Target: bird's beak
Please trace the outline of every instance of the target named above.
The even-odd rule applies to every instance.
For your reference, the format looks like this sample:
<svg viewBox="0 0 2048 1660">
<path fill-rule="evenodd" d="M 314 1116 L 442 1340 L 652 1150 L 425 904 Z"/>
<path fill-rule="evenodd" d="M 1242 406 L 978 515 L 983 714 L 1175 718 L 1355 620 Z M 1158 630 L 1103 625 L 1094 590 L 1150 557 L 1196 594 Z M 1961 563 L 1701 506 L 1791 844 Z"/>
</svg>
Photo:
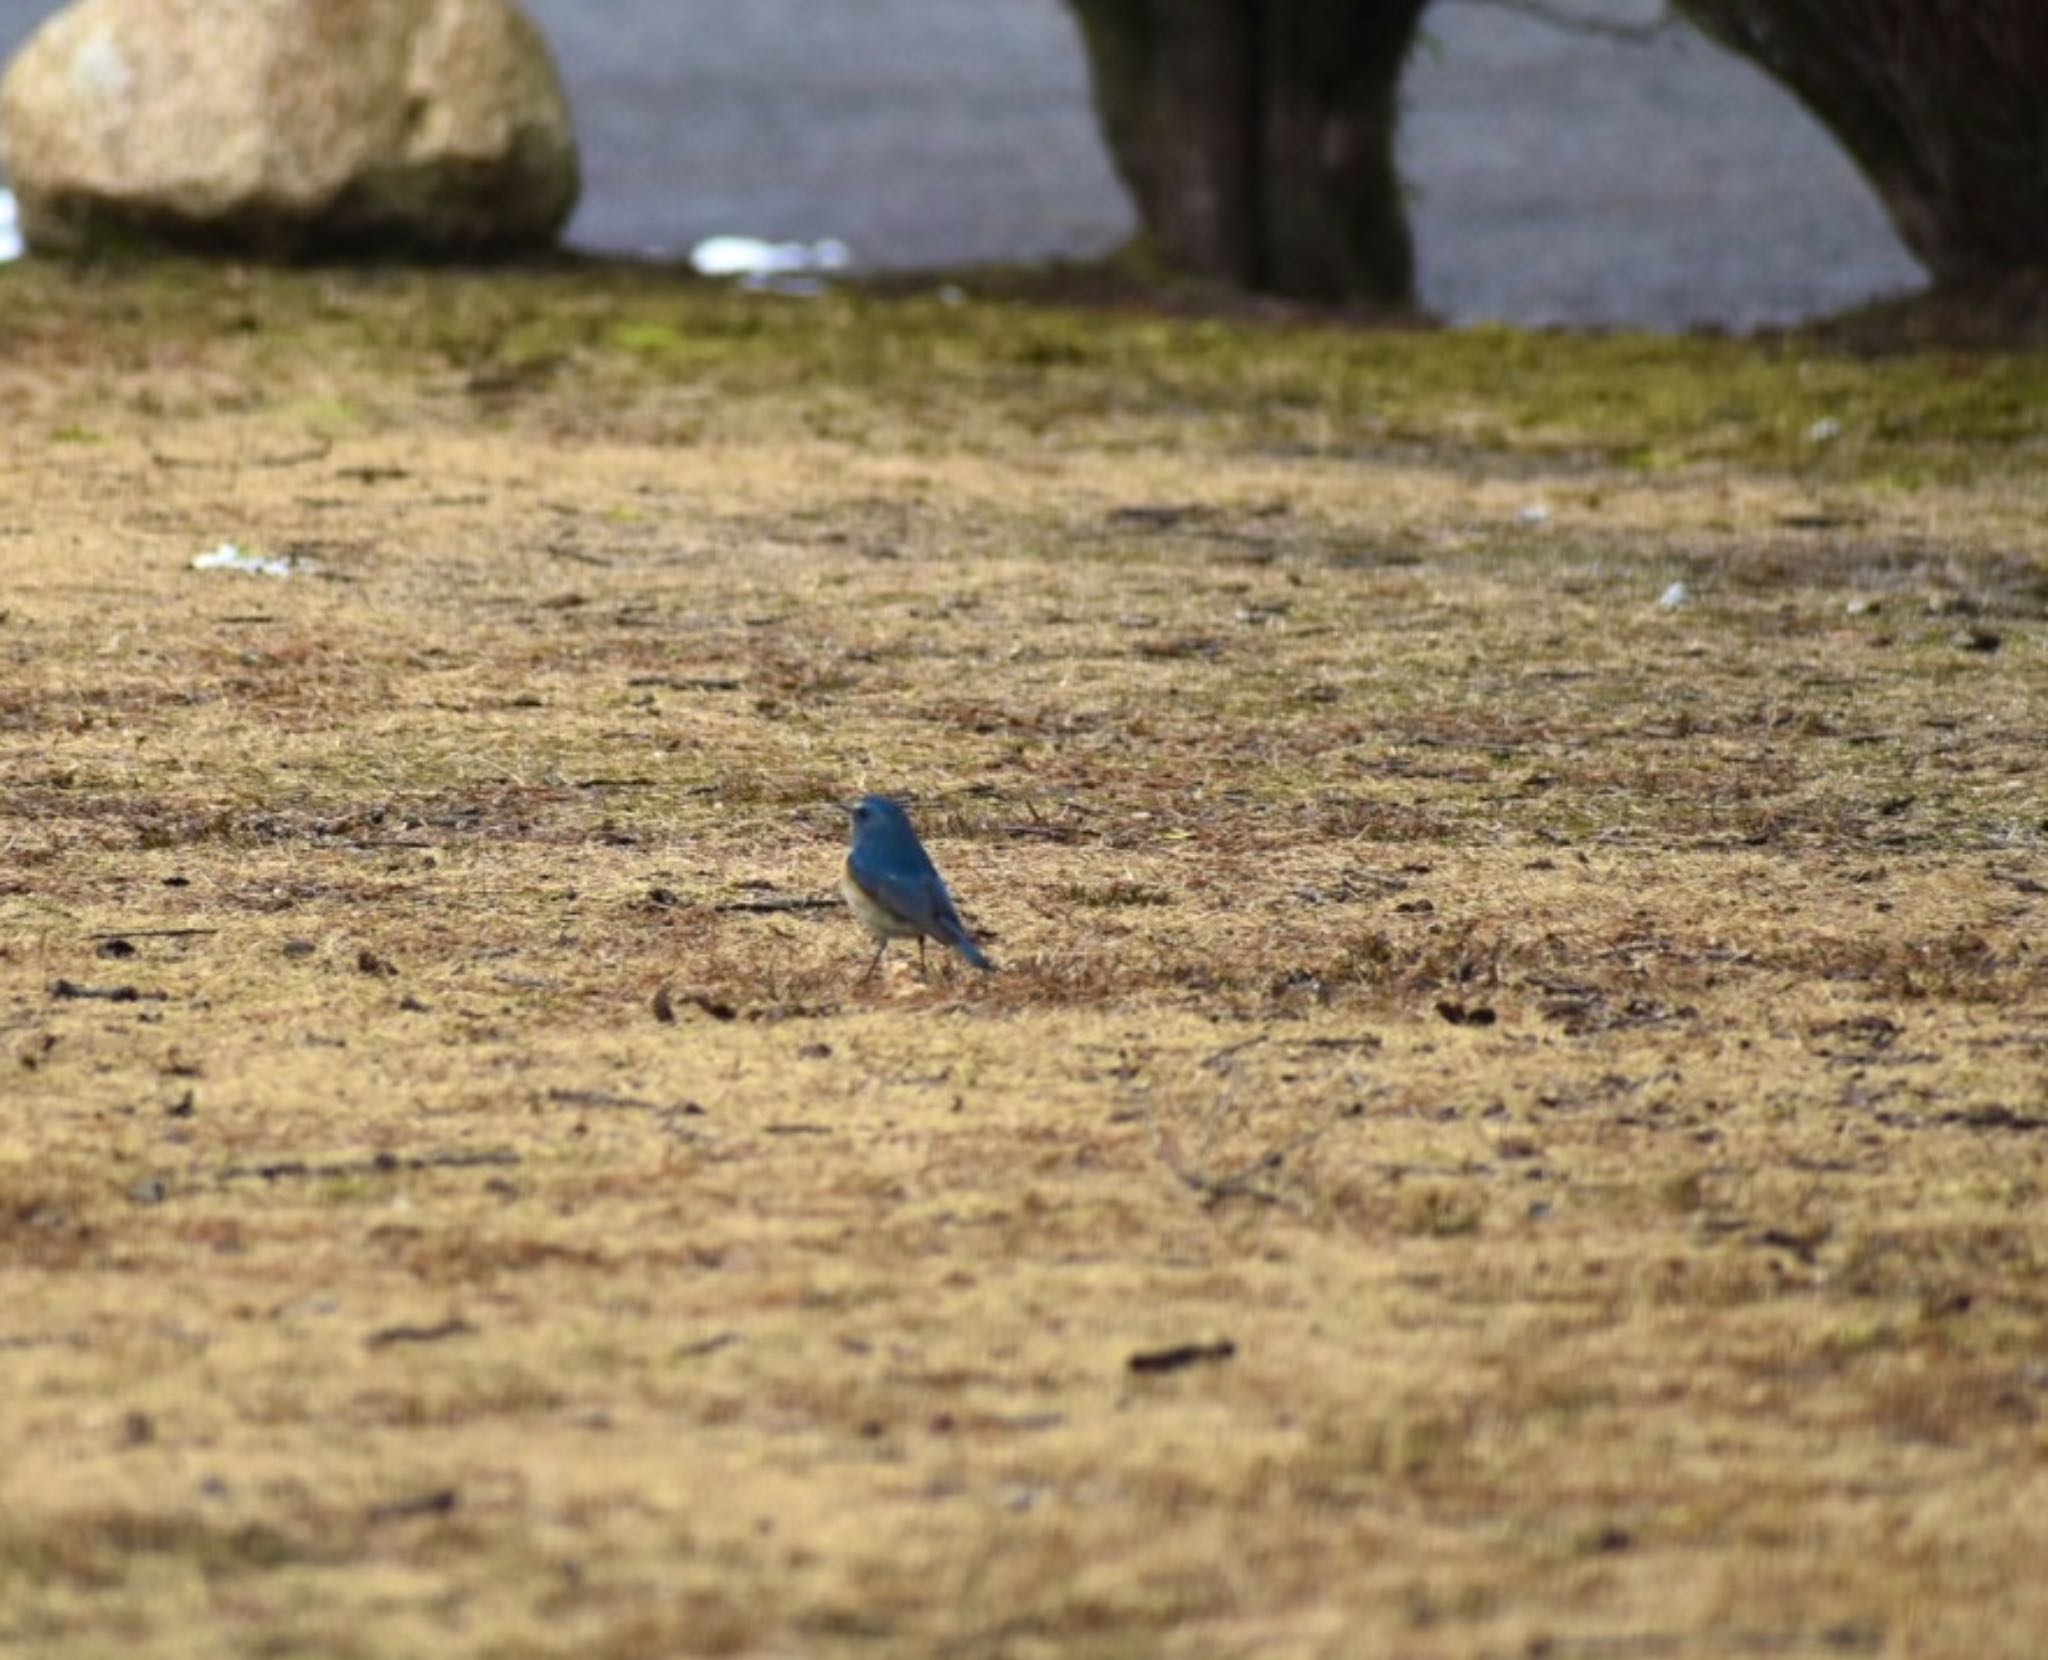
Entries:
<svg viewBox="0 0 2048 1660">
<path fill-rule="evenodd" d="M 854 816 L 857 810 L 855 804 L 844 802 L 835 802 L 831 804 L 836 810 L 850 819 Z"/>
</svg>

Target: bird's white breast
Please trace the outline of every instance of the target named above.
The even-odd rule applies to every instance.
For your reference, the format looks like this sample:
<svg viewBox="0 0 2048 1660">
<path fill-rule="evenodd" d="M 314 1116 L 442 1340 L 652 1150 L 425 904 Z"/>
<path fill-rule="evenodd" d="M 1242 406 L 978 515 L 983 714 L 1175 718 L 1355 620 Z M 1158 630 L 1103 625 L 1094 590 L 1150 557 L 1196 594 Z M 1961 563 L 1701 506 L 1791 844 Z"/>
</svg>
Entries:
<svg viewBox="0 0 2048 1660">
<path fill-rule="evenodd" d="M 842 870 L 840 890 L 854 916 L 879 940 L 916 937 L 922 932 L 918 927 L 882 907 L 863 890 L 854 876 L 849 865 Z"/>
</svg>

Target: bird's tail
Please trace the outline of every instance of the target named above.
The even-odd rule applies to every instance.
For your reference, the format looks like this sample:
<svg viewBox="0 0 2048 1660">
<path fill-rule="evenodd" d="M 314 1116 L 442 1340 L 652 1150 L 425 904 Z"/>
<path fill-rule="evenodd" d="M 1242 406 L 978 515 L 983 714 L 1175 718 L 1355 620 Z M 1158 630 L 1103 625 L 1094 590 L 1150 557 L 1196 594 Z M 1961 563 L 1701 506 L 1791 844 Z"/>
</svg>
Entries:
<svg viewBox="0 0 2048 1660">
<path fill-rule="evenodd" d="M 979 970 L 990 971 L 994 966 L 976 944 L 956 915 L 946 914 L 939 918 L 939 931 L 944 943 L 949 946 L 969 964 Z"/>
</svg>

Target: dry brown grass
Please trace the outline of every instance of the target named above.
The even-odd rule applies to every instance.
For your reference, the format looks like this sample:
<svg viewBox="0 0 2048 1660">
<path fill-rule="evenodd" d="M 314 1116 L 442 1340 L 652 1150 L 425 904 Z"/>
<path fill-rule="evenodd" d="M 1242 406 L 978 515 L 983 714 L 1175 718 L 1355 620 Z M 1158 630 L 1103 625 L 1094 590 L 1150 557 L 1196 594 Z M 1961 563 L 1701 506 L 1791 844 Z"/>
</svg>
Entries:
<svg viewBox="0 0 2048 1660">
<path fill-rule="evenodd" d="M 1142 1656 L 2032 1655 L 2048 1625 L 2044 1158 L 2048 1127 L 2042 487 L 1995 437 L 1896 438 L 1859 461 L 1639 464 L 1560 444 L 1539 385 L 1437 392 L 1285 368 L 1369 350 L 1333 336 L 852 303 L 778 310 L 612 278 L 57 278 L 9 274 L 0 660 L 0 1646 L 43 1655 L 580 1656 L 775 1653 Z M 828 803 L 865 787 L 906 792 L 1001 973 L 856 986 L 865 948 L 829 896 L 841 835 Z M 1686 345 L 1681 372 L 1769 422 L 1816 377 L 1873 407 L 1928 365 L 1843 366 Z M 314 562 L 284 583 L 188 569 L 222 539 Z M 1550 342 L 1535 373 L 1596 385 L 1606 343 Z M 1388 345 L 1419 376 L 1469 340 Z"/>
</svg>

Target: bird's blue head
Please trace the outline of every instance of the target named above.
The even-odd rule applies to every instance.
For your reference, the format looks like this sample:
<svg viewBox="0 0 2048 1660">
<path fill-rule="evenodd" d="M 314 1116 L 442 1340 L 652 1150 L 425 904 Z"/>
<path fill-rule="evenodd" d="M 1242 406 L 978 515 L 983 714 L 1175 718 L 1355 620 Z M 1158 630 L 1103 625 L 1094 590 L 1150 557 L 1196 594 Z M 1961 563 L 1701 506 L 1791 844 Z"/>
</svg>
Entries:
<svg viewBox="0 0 2048 1660">
<path fill-rule="evenodd" d="M 871 794 L 845 809 L 850 817 L 852 844 L 884 851 L 898 847 L 913 848 L 919 845 L 906 811 L 899 803 L 887 797 Z"/>
</svg>

